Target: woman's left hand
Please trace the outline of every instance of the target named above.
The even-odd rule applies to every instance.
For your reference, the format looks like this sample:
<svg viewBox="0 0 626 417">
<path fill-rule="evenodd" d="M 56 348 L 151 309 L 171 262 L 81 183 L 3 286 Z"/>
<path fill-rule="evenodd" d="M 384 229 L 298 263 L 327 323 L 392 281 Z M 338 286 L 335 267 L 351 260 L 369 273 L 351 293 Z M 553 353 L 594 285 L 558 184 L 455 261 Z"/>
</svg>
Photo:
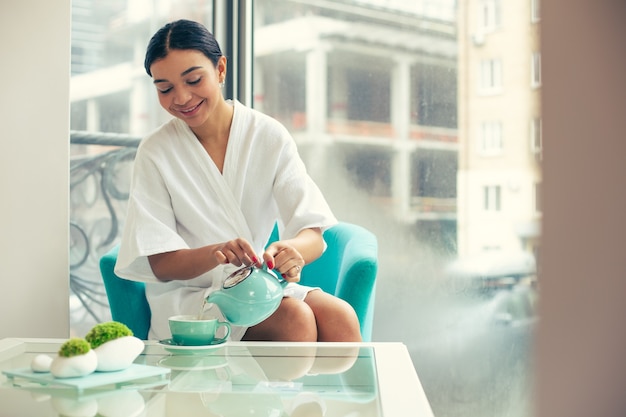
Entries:
<svg viewBox="0 0 626 417">
<path fill-rule="evenodd" d="M 302 256 L 298 250 L 284 241 L 278 241 L 273 243 L 268 247 L 263 255 L 263 259 L 270 269 L 274 269 L 281 273 L 282 277 L 287 281 L 292 282 L 299 282 L 302 268 L 306 264 Z"/>
</svg>

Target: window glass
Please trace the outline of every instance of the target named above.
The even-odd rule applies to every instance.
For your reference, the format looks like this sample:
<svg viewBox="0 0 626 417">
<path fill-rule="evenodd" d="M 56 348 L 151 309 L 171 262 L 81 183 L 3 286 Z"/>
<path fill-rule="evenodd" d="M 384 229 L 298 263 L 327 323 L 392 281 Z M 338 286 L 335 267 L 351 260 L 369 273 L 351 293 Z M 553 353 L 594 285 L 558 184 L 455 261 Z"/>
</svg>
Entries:
<svg viewBox="0 0 626 417">
<path fill-rule="evenodd" d="M 488 212 L 496 212 L 501 210 L 501 187 L 498 185 L 491 185 L 483 187 L 484 199 L 484 210 Z"/>
<path fill-rule="evenodd" d="M 72 334 L 83 335 L 96 323 L 111 318 L 98 267 L 100 257 L 118 242 L 124 220 L 128 195 L 130 169 L 139 138 L 169 118 L 166 112 L 160 108 L 151 80 L 143 70 L 143 57 L 150 36 L 167 21 L 183 17 L 200 21 L 211 28 L 212 14 L 211 1 L 129 0 L 96 1 L 86 0 L 73 0 L 72 5 L 72 51 L 70 95 L 71 106 L 70 213 L 70 317 Z"/>
<path fill-rule="evenodd" d="M 543 144 L 542 143 L 542 127 L 541 118 L 533 118 L 531 122 L 530 137 L 530 144 L 531 152 L 537 156 L 537 157 L 541 158 Z"/>
<path fill-rule="evenodd" d="M 539 21 L 540 19 L 540 0 L 530 0 L 531 2 L 531 22 L 535 23 Z"/>
<path fill-rule="evenodd" d="M 531 60 L 532 64 L 531 71 L 531 84 L 533 87 L 537 87 L 541 85 L 541 56 L 539 52 L 533 52 Z"/>
<path fill-rule="evenodd" d="M 378 238 L 379 258 L 373 340 L 406 343 L 435 415 L 460 416 L 528 416 L 532 415 L 531 348 L 536 318 L 536 264 L 540 246 L 541 125 L 538 28 L 530 20 L 538 20 L 538 1 L 512 3 L 495 0 L 334 0 L 319 2 L 304 0 L 254 0 L 252 4 L 253 73 L 252 106 L 282 122 L 291 133 L 312 177 L 319 185 L 339 219 L 369 228 Z M 170 118 L 160 107 L 150 79 L 143 69 L 143 55 L 150 35 L 167 21 L 183 17 L 197 20 L 212 28 L 212 0 L 123 0 L 101 1 L 73 0 L 71 106 L 71 308 L 72 332 L 81 335 L 95 322 L 110 319 L 98 269 L 98 258 L 117 243 L 124 218 L 132 160 L 139 138 Z"/>
<path fill-rule="evenodd" d="M 480 62 L 480 89 L 483 94 L 495 93 L 500 91 L 502 86 L 502 76 L 501 72 L 502 70 L 501 61 L 498 59 L 485 59 Z"/>
<path fill-rule="evenodd" d="M 480 152 L 485 155 L 490 154 L 496 154 L 501 152 L 503 143 L 502 134 L 502 126 L 501 122 L 495 121 L 481 122 L 480 141 Z"/>
<path fill-rule="evenodd" d="M 535 160 L 528 160 L 527 139 L 523 115 L 535 110 L 536 102 L 524 73 L 513 81 L 527 93 L 520 116 L 512 119 L 506 107 L 519 106 L 514 97 L 503 94 L 504 68 L 526 60 L 532 51 L 501 51 L 492 41 L 520 36 L 501 22 L 524 19 L 514 10 L 506 10 L 500 1 L 466 1 L 458 10 L 453 2 L 437 2 L 441 13 L 436 28 L 427 6 L 436 2 L 402 2 L 402 8 L 388 2 L 368 1 L 314 3 L 256 0 L 255 7 L 254 105 L 288 125 L 316 182 L 321 185 L 339 219 L 367 226 L 379 236 L 380 256 L 374 339 L 385 341 L 405 340 L 437 415 L 529 415 L 528 348 L 536 314 L 522 299 L 535 293 L 534 267 L 536 178 L 539 170 Z M 457 13 L 468 13 L 473 26 L 465 29 L 457 24 Z M 478 28 L 492 32 L 478 41 L 474 36 Z M 503 131 L 514 131 L 504 150 Z M 456 50 L 470 49 L 462 64 Z M 477 78 L 469 71 L 479 67 Z M 471 143 L 477 144 L 476 151 L 466 145 Z M 478 22 L 472 19 L 480 9 Z"/>
<path fill-rule="evenodd" d="M 492 31 L 500 26 L 500 0 L 483 0 L 479 2 L 479 22 L 482 28 L 485 32 Z"/>
</svg>

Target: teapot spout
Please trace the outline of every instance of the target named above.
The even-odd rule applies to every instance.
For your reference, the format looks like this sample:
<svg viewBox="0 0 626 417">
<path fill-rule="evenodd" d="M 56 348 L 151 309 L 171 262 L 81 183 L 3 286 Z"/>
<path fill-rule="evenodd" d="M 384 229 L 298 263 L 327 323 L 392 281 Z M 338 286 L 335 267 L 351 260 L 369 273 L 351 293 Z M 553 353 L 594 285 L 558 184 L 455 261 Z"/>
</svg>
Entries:
<svg viewBox="0 0 626 417">
<path fill-rule="evenodd" d="M 206 303 L 211 303 L 217 305 L 221 309 L 220 304 L 224 297 L 224 295 L 219 291 L 217 291 L 212 293 L 205 299 Z"/>
</svg>

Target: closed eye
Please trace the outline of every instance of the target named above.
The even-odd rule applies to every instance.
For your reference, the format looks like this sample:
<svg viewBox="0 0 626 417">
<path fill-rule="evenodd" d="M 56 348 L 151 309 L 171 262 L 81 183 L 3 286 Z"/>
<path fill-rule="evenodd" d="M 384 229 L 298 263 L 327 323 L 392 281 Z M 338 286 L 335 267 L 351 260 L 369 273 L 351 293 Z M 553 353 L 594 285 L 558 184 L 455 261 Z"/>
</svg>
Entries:
<svg viewBox="0 0 626 417">
<path fill-rule="evenodd" d="M 202 77 L 199 77 L 199 78 L 195 80 L 187 81 L 187 84 L 191 85 L 195 85 L 199 83 L 202 79 Z"/>
</svg>

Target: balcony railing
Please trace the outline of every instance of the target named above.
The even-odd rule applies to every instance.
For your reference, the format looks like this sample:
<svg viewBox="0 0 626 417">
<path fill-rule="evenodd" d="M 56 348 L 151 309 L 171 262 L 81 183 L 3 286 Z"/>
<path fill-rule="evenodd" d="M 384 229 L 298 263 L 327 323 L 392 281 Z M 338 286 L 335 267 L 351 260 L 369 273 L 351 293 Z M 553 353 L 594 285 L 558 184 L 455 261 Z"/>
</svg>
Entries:
<svg viewBox="0 0 626 417">
<path fill-rule="evenodd" d="M 70 135 L 71 150 L 70 171 L 70 275 L 69 279 L 71 294 L 70 307 L 72 332 L 82 334 L 95 323 L 110 320 L 110 315 L 106 294 L 99 271 L 99 258 L 118 242 L 125 215 L 130 179 L 130 170 L 140 138 L 118 134 L 72 131 Z"/>
</svg>

